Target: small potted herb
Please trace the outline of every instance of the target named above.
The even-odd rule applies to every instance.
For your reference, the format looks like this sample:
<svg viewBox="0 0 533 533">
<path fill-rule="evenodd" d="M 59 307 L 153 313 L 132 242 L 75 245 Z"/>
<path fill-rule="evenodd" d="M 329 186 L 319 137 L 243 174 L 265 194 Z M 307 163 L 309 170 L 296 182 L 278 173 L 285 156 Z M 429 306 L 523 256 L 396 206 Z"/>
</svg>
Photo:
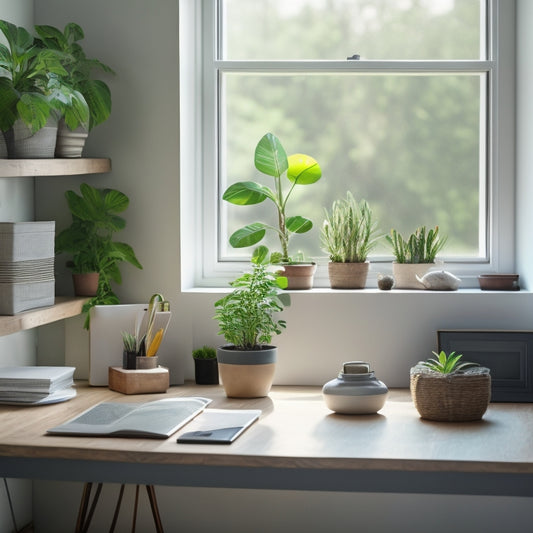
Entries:
<svg viewBox="0 0 533 533">
<path fill-rule="evenodd" d="M 439 227 L 437 226 L 433 229 L 427 230 L 425 226 L 417 228 L 406 241 L 394 228 L 386 238 L 391 246 L 395 260 L 393 263 L 393 275 L 395 282 L 395 288 L 402 289 L 425 289 L 424 285 L 417 279 L 417 275 L 421 279 L 424 275 L 434 263 L 437 255 L 443 248 L 446 243 L 446 237 L 439 236 Z"/>
<path fill-rule="evenodd" d="M 372 211 L 365 200 L 356 201 L 351 192 L 347 192 L 346 198 L 334 201 L 330 212 L 326 211 L 321 233 L 322 248 L 329 256 L 328 270 L 331 287 L 335 289 L 361 289 L 365 287 L 369 266 L 367 259 L 369 253 L 375 246 L 380 236 L 377 233 L 377 224 L 373 217 Z"/>
<path fill-rule="evenodd" d="M 268 395 L 274 376 L 277 347 L 271 345 L 272 337 L 283 332 L 287 324 L 276 316 L 290 303 L 289 295 L 281 290 L 287 288 L 287 279 L 276 272 L 270 272 L 267 259 L 268 251 L 263 245 L 254 252 L 252 259 L 252 270 L 240 276 L 231 283 L 232 292 L 215 303 L 215 318 L 219 324 L 219 334 L 225 337 L 227 344 L 217 348 L 218 368 L 227 397 L 262 397 Z"/>
<path fill-rule="evenodd" d="M 461 361 L 463 355 L 453 352 L 447 354 L 443 350 L 439 353 L 433 352 L 435 357 L 419 363 L 410 370 L 410 389 L 414 404 L 421 417 L 428 420 L 458 422 L 480 420 L 487 409 L 491 394 L 491 383 L 490 370 L 475 363 Z"/>
<path fill-rule="evenodd" d="M 200 348 L 194 349 L 192 353 L 192 356 L 194 360 L 195 368 L 195 383 L 201 385 L 215 385 L 219 384 L 219 378 L 217 356 L 215 348 L 205 345 Z"/>
<path fill-rule="evenodd" d="M 284 275 L 288 278 L 288 289 L 307 289 L 312 287 L 313 276 L 316 269 L 316 263 L 304 264 L 289 254 L 289 241 L 294 234 L 307 233 L 313 226 L 312 220 L 299 215 L 288 216 L 287 203 L 296 185 L 309 185 L 318 181 L 322 175 L 320 166 L 314 158 L 304 154 L 295 154 L 288 156 L 279 139 L 271 133 L 267 133 L 256 146 L 254 160 L 255 168 L 264 174 L 273 178 L 273 188 L 251 181 L 233 183 L 223 194 L 223 199 L 233 204 L 246 206 L 258 204 L 266 200 L 272 202 L 276 213 L 277 227 L 261 222 L 255 222 L 235 231 L 230 237 L 229 242 L 235 248 L 249 247 L 260 242 L 268 230 L 276 233 L 279 239 L 281 251 L 272 254 L 270 261 L 274 263 L 281 263 L 285 269 Z M 287 180 L 281 180 L 284 175 Z"/>
</svg>

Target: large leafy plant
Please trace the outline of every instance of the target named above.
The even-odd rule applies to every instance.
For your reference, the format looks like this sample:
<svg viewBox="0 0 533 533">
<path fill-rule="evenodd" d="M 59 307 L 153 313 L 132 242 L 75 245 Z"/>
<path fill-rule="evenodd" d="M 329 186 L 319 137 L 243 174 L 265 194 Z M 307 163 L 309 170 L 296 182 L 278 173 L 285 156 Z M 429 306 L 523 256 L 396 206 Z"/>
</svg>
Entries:
<svg viewBox="0 0 533 533">
<path fill-rule="evenodd" d="M 56 77 L 65 75 L 66 71 L 62 65 L 61 56 L 57 51 L 42 48 L 37 40 L 25 29 L 4 20 L 0 20 L 0 28 L 7 42 L 7 46 L 0 43 L 0 129 L 6 133 L 6 140 L 9 144 L 10 140 L 9 136 L 16 120 L 21 119 L 30 129 L 34 133 L 44 127 L 51 114 L 55 111 L 59 111 L 61 104 L 58 98 L 58 90 L 61 85 Z M 61 87 L 61 91 L 68 93 L 70 89 Z"/>
<path fill-rule="evenodd" d="M 89 130 L 107 119 L 111 112 L 111 94 L 108 85 L 101 80 L 93 79 L 93 73 L 95 69 L 110 73 L 114 73 L 111 68 L 97 59 L 89 59 L 79 41 L 84 38 L 84 32 L 78 24 L 71 22 L 66 25 L 63 32 L 57 28 L 47 25 L 36 25 L 35 29 L 41 39 L 43 46 L 52 51 L 59 53 L 65 72 L 60 75 L 60 79 L 80 95 L 82 100 L 73 98 L 70 94 L 64 94 L 63 103 L 63 111 L 66 124 L 72 131 L 81 125 Z M 86 110 L 84 116 L 79 105 L 84 105 Z"/>
<path fill-rule="evenodd" d="M 93 305 L 119 304 L 119 300 L 112 289 L 111 282 L 121 284 L 122 278 L 119 266 L 121 262 L 127 262 L 140 269 L 142 268 L 131 246 L 125 243 L 113 241 L 113 234 L 125 228 L 126 220 L 117 214 L 126 210 L 129 204 L 129 198 L 123 193 L 113 189 L 98 189 L 84 183 L 80 187 L 81 196 L 69 189 L 65 194 L 72 217 L 72 224 L 57 235 L 55 243 L 56 253 L 70 253 L 72 258 L 66 263 L 73 273 L 82 273 L 99 272 L 99 280 L 97 293 L 82 309 L 87 312 Z"/>
<path fill-rule="evenodd" d="M 379 238 L 377 225 L 369 204 L 364 200 L 357 202 L 351 192 L 348 191 L 345 198 L 334 201 L 330 212 L 326 211 L 321 233 L 321 241 L 323 250 L 328 254 L 332 262 L 353 263 L 365 262 L 369 253 L 376 245 Z"/>
<path fill-rule="evenodd" d="M 434 263 L 437 254 L 441 251 L 445 244 L 447 239 L 440 236 L 438 226 L 427 231 L 425 226 L 417 228 L 409 237 L 407 241 L 394 229 L 392 229 L 390 235 L 385 236 L 392 247 L 397 263 Z"/>
<path fill-rule="evenodd" d="M 230 237 L 229 241 L 232 246 L 236 248 L 248 247 L 259 243 L 265 235 L 267 230 L 271 230 L 277 233 L 282 251 L 278 254 L 273 254 L 273 260 L 288 263 L 292 261 L 289 252 L 289 241 L 292 235 L 308 232 L 314 226 L 311 220 L 300 215 L 287 216 L 287 204 L 292 192 L 297 185 L 311 185 L 321 178 L 321 169 L 316 160 L 305 154 L 295 154 L 288 156 L 279 139 L 271 133 L 266 133 L 256 146 L 254 159 L 255 167 L 264 174 L 273 178 L 273 188 L 252 181 L 238 182 L 229 186 L 223 195 L 223 199 L 233 204 L 247 206 L 261 203 L 266 200 L 271 201 L 275 208 L 278 222 L 277 227 L 261 222 L 255 222 L 235 231 Z M 286 182 L 281 178 L 286 175 Z"/>
<path fill-rule="evenodd" d="M 245 273 L 229 284 L 234 288 L 232 292 L 215 303 L 216 312 L 214 317 L 219 323 L 219 334 L 224 336 L 225 340 L 239 350 L 255 350 L 260 349 L 262 345 L 270 343 L 273 335 L 281 333 L 286 326 L 285 320 L 275 318 L 275 314 L 282 311 L 290 302 L 289 294 L 281 292 L 287 287 L 287 279 L 275 272 L 269 271 L 267 259 L 268 251 L 265 247 L 259 247 L 254 253 L 252 260 L 252 271 Z"/>
</svg>

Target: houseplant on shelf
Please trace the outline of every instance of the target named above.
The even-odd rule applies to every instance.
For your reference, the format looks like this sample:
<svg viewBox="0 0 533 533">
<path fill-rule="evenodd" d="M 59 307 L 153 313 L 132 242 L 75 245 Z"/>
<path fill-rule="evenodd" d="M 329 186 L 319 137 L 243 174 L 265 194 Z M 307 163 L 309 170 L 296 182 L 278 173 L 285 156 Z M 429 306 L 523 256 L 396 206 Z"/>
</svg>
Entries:
<svg viewBox="0 0 533 533">
<path fill-rule="evenodd" d="M 233 204 L 246 206 L 258 204 L 268 199 L 274 205 L 278 223 L 277 227 L 261 222 L 255 222 L 237 230 L 230 236 L 229 243 L 236 248 L 248 247 L 259 243 L 265 235 L 267 230 L 272 230 L 277 234 L 280 242 L 281 252 L 273 253 L 271 257 L 271 263 L 281 263 L 284 267 L 289 289 L 307 289 L 312 287 L 313 276 L 316 269 L 316 264 L 303 264 L 289 255 L 289 242 L 293 234 L 307 233 L 313 226 L 312 220 L 299 215 L 287 216 L 287 203 L 296 185 L 311 185 L 321 178 L 321 169 L 316 160 L 306 154 L 295 154 L 288 156 L 279 139 L 270 132 L 261 138 L 255 149 L 254 161 L 256 169 L 274 179 L 273 189 L 256 182 L 238 182 L 229 186 L 223 195 L 223 199 Z M 286 176 L 288 186 L 283 187 L 282 175 Z"/>
<path fill-rule="evenodd" d="M 129 204 L 129 198 L 123 193 L 113 189 L 98 189 L 84 183 L 80 187 L 81 195 L 69 190 L 65 194 L 72 217 L 72 224 L 57 235 L 55 243 L 56 253 L 69 253 L 72 257 L 66 264 L 72 271 L 75 280 L 81 275 L 90 274 L 98 280 L 93 292 L 76 293 L 80 295 L 93 297 L 83 307 L 83 312 L 87 312 L 86 329 L 89 324 L 89 309 L 95 305 L 119 304 L 118 298 L 112 290 L 111 281 L 120 284 L 122 279 L 119 267 L 120 262 L 127 262 L 140 269 L 142 268 L 132 248 L 126 243 L 113 241 L 113 234 L 126 226 L 126 220 L 117 214 L 126 210 Z"/>
<path fill-rule="evenodd" d="M 194 360 L 195 368 L 195 383 L 201 385 L 214 385 L 219 383 L 219 378 L 217 356 L 215 348 L 205 345 L 200 348 L 194 349 L 192 352 L 192 356 Z"/>
<path fill-rule="evenodd" d="M 54 51 L 41 48 L 36 40 L 26 29 L 0 19 L 0 28 L 8 45 L 0 44 L 0 129 L 3 133 L 9 158 L 53 158 L 57 131 L 57 117 L 59 113 L 59 106 L 53 86 L 55 82 L 54 76 L 65 75 L 65 70 L 61 63 L 60 54 Z"/>
<path fill-rule="evenodd" d="M 329 255 L 330 261 L 328 265 L 328 270 L 331 288 L 338 289 L 361 289 L 365 287 L 369 266 L 367 259 L 369 253 L 375 246 L 380 237 L 377 233 L 377 224 L 368 203 L 364 200 L 357 202 L 349 190 L 344 198 L 333 202 L 331 212 L 325 211 L 325 218 L 321 232 L 322 249 Z"/>
<path fill-rule="evenodd" d="M 490 401 L 491 391 L 491 383 L 490 370 L 484 367 L 480 367 L 475 363 L 461 362 L 462 354 L 451 353 L 447 354 L 442 350 L 439 354 L 433 352 L 435 357 L 420 363 L 410 369 L 410 389 L 414 404 L 421 417 L 428 420 L 457 422 L 462 421 L 472 421 L 481 419 L 487 408 Z"/>
<path fill-rule="evenodd" d="M 285 320 L 278 319 L 275 315 L 283 310 L 290 302 L 289 294 L 282 291 L 287 285 L 287 279 L 276 272 L 270 272 L 267 261 L 268 251 L 263 245 L 256 249 L 252 258 L 252 271 L 245 273 L 231 282 L 232 292 L 215 303 L 215 318 L 219 324 L 219 334 L 223 336 L 228 344 L 217 348 L 217 356 L 220 375 L 227 397 L 265 397 L 270 390 L 274 374 L 277 348 L 270 345 L 273 335 L 281 333 L 286 326 Z"/>
<path fill-rule="evenodd" d="M 439 226 L 427 231 L 425 226 L 417 228 L 406 241 L 394 228 L 386 238 L 391 245 L 395 260 L 393 263 L 393 275 L 395 282 L 395 288 L 402 289 L 425 289 L 424 285 L 417 279 L 417 275 L 421 279 L 424 275 L 434 263 L 437 255 L 443 248 L 447 239 L 439 235 Z"/>
<path fill-rule="evenodd" d="M 63 116 L 59 122 L 58 137 L 56 149 L 56 157 L 81 157 L 87 135 L 95 126 L 107 120 L 111 112 L 111 94 L 108 85 L 102 80 L 93 79 L 93 71 L 97 69 L 107 73 L 114 73 L 110 67 L 96 59 L 89 59 L 79 41 L 84 38 L 84 32 L 78 24 L 71 22 L 66 25 L 63 32 L 57 28 L 47 25 L 36 25 L 35 29 L 41 40 L 42 45 L 47 49 L 59 53 L 64 67 L 64 73 L 58 76 L 64 87 L 69 87 L 75 92 L 76 98 L 68 91 L 60 90 Z"/>
</svg>

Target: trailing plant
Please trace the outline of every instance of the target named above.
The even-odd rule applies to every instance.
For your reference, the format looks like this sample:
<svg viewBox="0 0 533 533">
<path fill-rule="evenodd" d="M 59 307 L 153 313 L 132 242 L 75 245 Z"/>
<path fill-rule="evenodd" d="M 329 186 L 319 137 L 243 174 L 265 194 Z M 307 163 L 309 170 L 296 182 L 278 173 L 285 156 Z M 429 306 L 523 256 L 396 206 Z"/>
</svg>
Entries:
<svg viewBox="0 0 533 533">
<path fill-rule="evenodd" d="M 443 248 L 447 239 L 439 236 L 439 227 L 437 226 L 433 229 L 427 231 L 425 226 L 417 228 L 406 241 L 394 228 L 386 238 L 391 245 L 397 263 L 434 263 L 436 256 Z"/>
<path fill-rule="evenodd" d="M 322 227 L 321 236 L 322 249 L 329 254 L 331 262 L 348 263 L 354 263 L 365 262 L 369 253 L 376 245 L 377 241 L 380 237 L 377 233 L 377 223 L 373 217 L 372 211 L 366 201 L 362 199 L 358 204 L 351 192 L 347 191 L 346 198 L 333 201 L 331 213 L 325 210 L 325 219 Z"/>
<path fill-rule="evenodd" d="M 273 335 L 281 334 L 286 326 L 286 321 L 276 318 L 275 314 L 282 311 L 286 305 L 290 304 L 289 295 L 281 290 L 287 287 L 287 278 L 269 270 L 267 261 L 268 249 L 261 245 L 254 253 L 252 260 L 252 271 L 245 273 L 229 284 L 234 288 L 232 292 L 215 303 L 216 312 L 214 317 L 219 323 L 219 334 L 224 336 L 225 340 L 239 350 L 260 350 L 262 345 L 270 343 Z"/>
<path fill-rule="evenodd" d="M 111 94 L 108 85 L 101 80 L 93 79 L 93 70 L 100 70 L 107 73 L 115 73 L 110 67 L 98 60 L 88 58 L 79 41 L 84 38 L 84 32 L 78 24 L 71 22 L 66 25 L 63 32 L 57 28 L 47 25 L 36 25 L 35 29 L 41 40 L 42 45 L 47 49 L 60 54 L 62 64 L 65 73 L 59 74 L 59 79 L 65 84 L 71 87 L 81 98 L 82 104 L 86 110 L 84 116 L 80 111 L 80 101 L 72 99 L 67 93 L 62 101 L 64 118 L 67 125 L 72 131 L 81 125 L 89 130 L 108 119 L 111 112 Z"/>
<path fill-rule="evenodd" d="M 467 362 L 460 362 L 460 359 L 464 356 L 461 354 L 456 354 L 454 351 L 447 355 L 443 350 L 438 354 L 433 351 L 435 358 L 431 358 L 427 361 L 421 362 L 421 365 L 440 374 L 449 374 L 460 371 L 473 366 L 478 366 L 477 363 Z"/>
<path fill-rule="evenodd" d="M 72 216 L 72 224 L 56 236 L 55 245 L 56 253 L 70 253 L 72 258 L 66 263 L 73 273 L 82 273 L 99 272 L 99 280 L 97 294 L 84 305 L 83 311 L 88 312 L 93 305 L 119 304 L 119 299 L 112 290 L 111 281 L 120 284 L 122 280 L 119 264 L 126 261 L 139 269 L 143 269 L 130 245 L 112 240 L 114 233 L 125 228 L 126 220 L 117 214 L 125 211 L 129 204 L 129 198 L 123 193 L 113 189 L 98 189 L 84 183 L 80 187 L 81 195 L 69 190 L 65 194 Z M 87 317 L 85 328 L 89 325 Z"/>
<path fill-rule="evenodd" d="M 0 19 L 0 29 L 6 40 L 7 46 L 0 43 L 0 128 L 4 133 L 8 145 L 13 142 L 12 135 L 12 127 L 19 118 L 35 133 L 44 127 L 51 115 L 61 107 L 57 91 L 58 87 L 57 76 L 64 76 L 66 72 L 61 61 L 61 55 L 56 51 L 42 48 L 37 40 L 24 28 Z M 65 93 L 73 93 L 69 88 L 64 87 Z"/>
<path fill-rule="evenodd" d="M 195 359 L 215 359 L 216 357 L 216 349 L 212 347 L 205 345 L 200 348 L 194 349 L 192 352 L 192 357 Z"/>
<path fill-rule="evenodd" d="M 271 133 L 266 133 L 258 143 L 255 150 L 254 161 L 256 169 L 266 175 L 273 177 L 274 185 L 272 189 L 268 187 L 252 181 L 238 182 L 229 186 L 222 196 L 224 200 L 236 205 L 251 205 L 258 204 L 268 199 L 273 203 L 277 214 L 278 226 L 276 227 L 260 222 L 255 222 L 235 231 L 230 237 L 229 241 L 232 246 L 236 248 L 248 247 L 259 243 L 265 235 L 267 230 L 272 230 L 277 234 L 280 242 L 281 252 L 272 254 L 271 262 L 277 262 L 290 263 L 289 242 L 292 235 L 306 233 L 312 228 L 313 224 L 311 220 L 299 215 L 287 216 L 287 203 L 296 185 L 306 185 L 313 184 L 321 178 L 321 169 L 316 160 L 306 154 L 295 154 L 288 156 L 279 139 Z M 284 188 L 283 174 L 286 178 L 289 185 Z"/>
</svg>

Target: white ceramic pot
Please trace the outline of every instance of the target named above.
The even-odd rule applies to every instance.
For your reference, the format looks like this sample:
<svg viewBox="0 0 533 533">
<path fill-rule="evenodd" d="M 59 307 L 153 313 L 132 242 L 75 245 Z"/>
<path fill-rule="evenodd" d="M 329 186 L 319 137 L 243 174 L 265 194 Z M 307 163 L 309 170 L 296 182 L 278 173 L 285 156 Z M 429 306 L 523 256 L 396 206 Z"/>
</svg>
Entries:
<svg viewBox="0 0 533 533">
<path fill-rule="evenodd" d="M 394 289 L 425 289 L 424 285 L 416 277 L 422 278 L 435 263 L 402 263 L 392 262 L 392 271 L 394 279 Z"/>
<path fill-rule="evenodd" d="M 58 158 L 80 158 L 82 154 L 88 134 L 87 128 L 79 127 L 73 131 L 68 128 L 63 119 L 61 119 L 58 126 L 56 147 L 55 148 L 55 156 Z"/>
</svg>

